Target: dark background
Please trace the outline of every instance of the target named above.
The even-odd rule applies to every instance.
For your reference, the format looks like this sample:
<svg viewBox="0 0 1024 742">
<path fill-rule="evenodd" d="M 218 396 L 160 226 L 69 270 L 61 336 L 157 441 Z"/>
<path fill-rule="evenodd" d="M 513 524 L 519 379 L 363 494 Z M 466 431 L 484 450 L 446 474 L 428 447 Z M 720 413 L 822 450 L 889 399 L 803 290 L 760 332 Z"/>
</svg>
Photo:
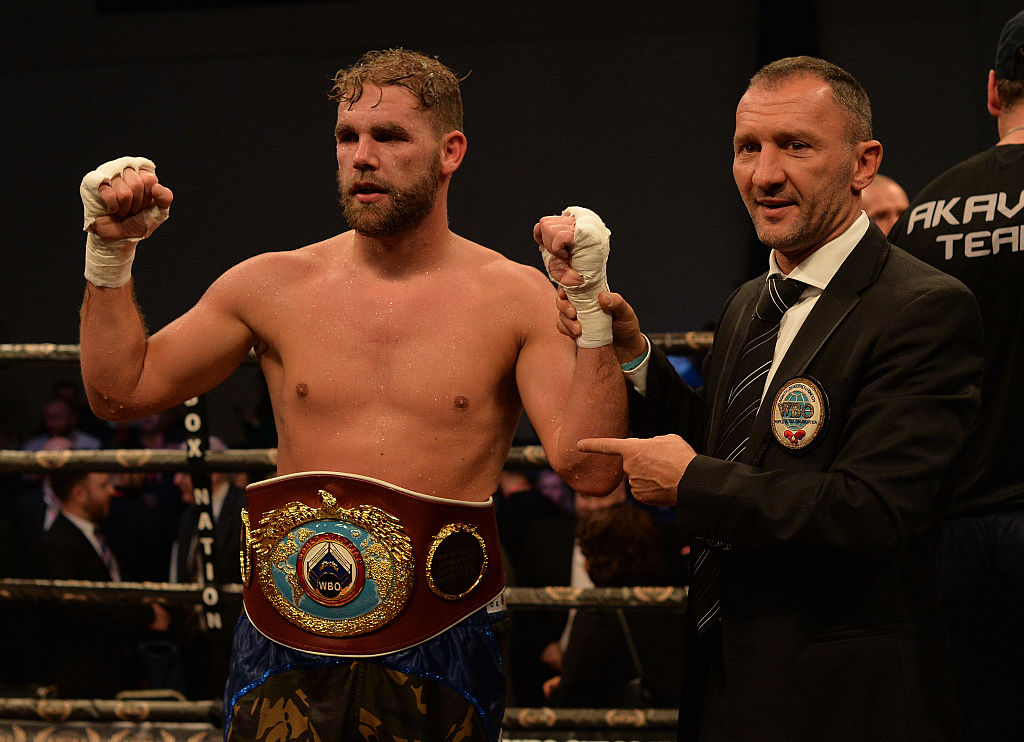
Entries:
<svg viewBox="0 0 1024 742">
<path fill-rule="evenodd" d="M 613 231 L 610 283 L 635 306 L 645 329 L 654 332 L 711 329 L 721 304 L 736 283 L 763 270 L 766 264 L 730 175 L 734 107 L 750 75 L 765 61 L 796 53 L 815 53 L 847 68 L 866 86 L 874 105 L 875 135 L 884 145 L 883 171 L 900 181 L 911 196 L 942 169 L 996 142 L 995 123 L 985 109 L 985 85 L 1001 25 L 1022 6 L 1014 2 L 880 2 L 719 0 L 715 2 L 395 2 L 388 0 L 329 2 L 15 2 L 5 4 L 0 52 L 2 248 L 0 342 L 77 343 L 77 312 L 84 285 L 79 180 L 99 163 L 123 155 L 148 155 L 176 196 L 171 220 L 141 248 L 135 262 L 136 289 L 150 327 L 156 329 L 191 306 L 217 275 L 236 262 L 259 252 L 299 247 L 345 229 L 334 191 L 333 105 L 327 97 L 330 76 L 368 50 L 400 45 L 436 56 L 466 78 L 463 87 L 469 152 L 449 194 L 452 230 L 523 262 L 540 265 L 530 230 L 539 216 L 575 203 L 596 209 Z M 58 376 L 77 376 L 77 366 L 0 365 L 0 421 L 7 432 L 25 437 L 38 420 L 40 401 Z M 254 399 L 259 375 L 249 367 L 212 395 L 211 430 L 230 440 L 237 437 L 229 405 Z"/>
</svg>

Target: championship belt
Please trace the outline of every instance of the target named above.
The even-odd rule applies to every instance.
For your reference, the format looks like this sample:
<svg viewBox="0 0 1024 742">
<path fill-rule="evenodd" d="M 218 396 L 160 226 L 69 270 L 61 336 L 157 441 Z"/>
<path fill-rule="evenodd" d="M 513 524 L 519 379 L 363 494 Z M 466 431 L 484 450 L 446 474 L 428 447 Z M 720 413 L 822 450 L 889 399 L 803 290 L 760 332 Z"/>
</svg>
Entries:
<svg viewBox="0 0 1024 742">
<path fill-rule="evenodd" d="M 503 592 L 504 578 L 493 502 L 463 502 L 420 494 L 364 476 L 326 472 L 310 472 L 277 477 L 248 486 L 243 522 L 241 559 L 244 609 L 255 627 L 269 639 L 295 649 L 318 654 L 358 657 L 375 656 L 401 650 L 431 639 L 491 602 Z"/>
</svg>

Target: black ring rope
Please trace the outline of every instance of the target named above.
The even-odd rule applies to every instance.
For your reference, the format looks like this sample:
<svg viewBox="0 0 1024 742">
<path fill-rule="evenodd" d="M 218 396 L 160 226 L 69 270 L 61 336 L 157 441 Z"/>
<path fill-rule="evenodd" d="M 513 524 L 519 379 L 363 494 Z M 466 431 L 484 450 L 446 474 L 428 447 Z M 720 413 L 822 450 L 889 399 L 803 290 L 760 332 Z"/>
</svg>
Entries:
<svg viewBox="0 0 1024 742">
<path fill-rule="evenodd" d="M 64 602 L 109 603 L 135 605 L 144 600 L 158 600 L 169 605 L 193 605 L 202 601 L 203 586 L 197 583 L 128 582 L 115 583 L 74 580 L 47 580 L 27 578 L 0 578 L 0 603 L 38 600 Z M 642 610 L 669 609 L 683 611 L 686 605 L 687 588 L 666 586 L 591 588 L 577 588 L 558 586 L 534 588 L 510 586 L 505 589 L 506 604 L 514 608 L 533 608 L 537 609 L 582 607 L 608 609 L 620 607 Z M 242 591 L 241 584 L 225 583 L 221 585 L 222 599 L 240 603 Z"/>
<path fill-rule="evenodd" d="M 221 702 L 212 700 L 186 701 L 119 699 L 45 699 L 16 698 L 0 698 L 0 720 L 28 720 L 57 724 L 81 722 L 179 723 L 203 723 L 220 726 L 222 715 Z M 612 709 L 590 708 L 508 707 L 506 711 L 503 725 L 506 730 L 547 730 L 588 728 L 595 729 L 670 730 L 675 728 L 678 712 L 674 709 Z"/>
<path fill-rule="evenodd" d="M 34 343 L 0 343 L 0 361 L 42 361 L 50 363 L 61 362 L 79 362 L 79 346 L 75 344 Z M 690 331 L 681 333 L 647 333 L 651 342 L 670 354 L 693 354 L 709 350 L 713 339 L 713 333 L 708 331 Z M 257 363 L 257 357 L 251 351 L 246 360 L 247 363 Z"/>
<path fill-rule="evenodd" d="M 187 451 L 163 449 L 113 449 L 46 451 L 27 451 L 11 449 L 0 449 L 0 472 L 15 473 L 35 473 L 53 470 L 78 471 L 132 471 L 149 473 L 172 471 L 189 471 Z M 204 461 L 208 471 L 229 472 L 272 472 L 277 467 L 277 448 L 263 449 L 235 449 L 205 452 Z M 506 460 L 505 467 L 515 469 L 543 468 L 547 466 L 547 459 L 541 445 L 512 447 Z"/>
</svg>

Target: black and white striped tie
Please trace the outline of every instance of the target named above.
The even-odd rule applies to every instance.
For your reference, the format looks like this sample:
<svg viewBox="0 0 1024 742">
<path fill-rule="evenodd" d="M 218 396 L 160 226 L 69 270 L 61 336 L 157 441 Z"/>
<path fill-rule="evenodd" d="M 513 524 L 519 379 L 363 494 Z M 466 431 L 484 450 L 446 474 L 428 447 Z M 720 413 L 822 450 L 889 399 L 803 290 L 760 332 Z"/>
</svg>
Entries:
<svg viewBox="0 0 1024 742">
<path fill-rule="evenodd" d="M 734 371 L 732 385 L 717 444 L 712 455 L 716 458 L 732 461 L 738 460 L 746 450 L 750 431 L 764 392 L 767 376 L 772 364 L 781 318 L 788 309 L 798 301 L 807 284 L 778 275 L 772 275 L 766 281 L 751 319 L 746 339 Z M 697 553 L 692 570 L 689 602 L 700 632 L 705 631 L 717 619 L 720 607 L 718 585 L 718 552 L 721 546 L 710 546 Z"/>
</svg>

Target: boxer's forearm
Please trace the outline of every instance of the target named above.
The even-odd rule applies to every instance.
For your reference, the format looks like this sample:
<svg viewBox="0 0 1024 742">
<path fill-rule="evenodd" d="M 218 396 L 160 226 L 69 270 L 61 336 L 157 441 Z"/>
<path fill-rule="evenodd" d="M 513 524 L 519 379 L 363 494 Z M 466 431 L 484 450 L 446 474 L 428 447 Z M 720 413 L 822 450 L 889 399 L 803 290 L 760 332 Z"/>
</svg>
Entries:
<svg viewBox="0 0 1024 742">
<path fill-rule="evenodd" d="M 597 437 L 624 437 L 628 431 L 628 408 L 625 383 L 613 346 L 609 345 L 593 348 L 578 348 L 573 379 L 566 402 L 562 425 L 559 430 L 555 455 L 549 457 L 553 467 L 574 491 L 587 495 L 604 495 L 613 490 L 622 478 L 621 461 L 620 457 L 581 453 L 575 444 L 582 438 Z"/>
<path fill-rule="evenodd" d="M 137 418 L 141 413 L 134 409 L 132 398 L 141 378 L 146 352 L 147 339 L 142 318 L 137 306 L 131 283 L 115 288 L 104 288 L 88 283 L 82 305 L 80 321 L 80 352 L 83 381 L 90 405 L 97 415 L 108 420 L 125 420 Z"/>
</svg>

